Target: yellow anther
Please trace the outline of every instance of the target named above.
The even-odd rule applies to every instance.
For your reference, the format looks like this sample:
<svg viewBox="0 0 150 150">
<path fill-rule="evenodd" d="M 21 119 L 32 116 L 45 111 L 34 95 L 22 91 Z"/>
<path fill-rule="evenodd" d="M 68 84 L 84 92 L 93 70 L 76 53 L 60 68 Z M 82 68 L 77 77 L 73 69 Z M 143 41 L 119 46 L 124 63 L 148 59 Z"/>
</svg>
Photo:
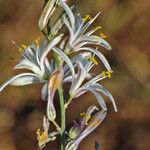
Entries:
<svg viewBox="0 0 150 150">
<path fill-rule="evenodd" d="M 80 114 L 81 117 L 85 117 L 86 114 L 83 112 L 81 113 Z"/>
<path fill-rule="evenodd" d="M 27 46 L 23 44 L 21 44 L 19 48 L 18 47 L 18 51 L 21 53 L 25 48 L 26 50 Z"/>
<path fill-rule="evenodd" d="M 98 65 L 98 63 L 96 59 L 92 56 L 90 56 L 90 61 L 94 63 L 96 65 Z"/>
<path fill-rule="evenodd" d="M 107 38 L 105 34 L 101 33 L 100 34 L 99 33 L 100 37 L 104 39 Z"/>
<path fill-rule="evenodd" d="M 87 115 L 85 116 L 86 120 L 87 121 L 91 119 L 91 115 Z"/>
<path fill-rule="evenodd" d="M 21 52 L 24 50 L 21 48 L 19 48 L 18 51 Z"/>
<path fill-rule="evenodd" d="M 94 28 L 94 30 L 98 30 L 102 28 L 101 26 L 98 26 Z"/>
<path fill-rule="evenodd" d="M 39 47 L 39 43 L 40 37 L 37 37 L 35 40 L 35 45 L 38 49 Z"/>
<path fill-rule="evenodd" d="M 108 71 L 103 71 L 102 73 L 102 77 L 106 77 L 111 78 L 111 73 Z"/>
<path fill-rule="evenodd" d="M 87 19 L 92 20 L 94 19 L 89 16 L 91 15 L 87 15 L 83 18 L 82 17 L 82 21 L 85 22 Z"/>
<path fill-rule="evenodd" d="M 39 128 L 36 132 L 37 135 L 40 135 L 40 130 Z"/>
<path fill-rule="evenodd" d="M 27 46 L 23 44 L 21 45 L 20 46 L 24 49 L 28 48 L 27 47 Z"/>
<path fill-rule="evenodd" d="M 85 21 L 89 18 L 89 15 L 86 15 L 83 19 L 82 17 L 82 21 L 86 22 Z"/>
<path fill-rule="evenodd" d="M 44 131 L 40 136 L 40 140 L 43 141 L 46 139 L 46 131 Z"/>
<path fill-rule="evenodd" d="M 107 73 L 108 78 L 111 78 L 111 74 L 108 70 Z"/>
</svg>

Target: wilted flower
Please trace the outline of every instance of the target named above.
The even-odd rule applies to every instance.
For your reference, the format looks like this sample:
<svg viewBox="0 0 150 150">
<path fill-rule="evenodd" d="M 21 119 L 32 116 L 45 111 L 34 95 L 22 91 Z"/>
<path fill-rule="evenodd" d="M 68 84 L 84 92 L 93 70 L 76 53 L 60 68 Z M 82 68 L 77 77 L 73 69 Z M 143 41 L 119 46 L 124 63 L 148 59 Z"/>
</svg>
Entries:
<svg viewBox="0 0 150 150">
<path fill-rule="evenodd" d="M 48 96 L 47 111 L 47 116 L 50 121 L 54 121 L 56 117 L 56 113 L 53 102 L 53 98 L 55 93 L 62 81 L 64 72 L 62 68 L 58 68 L 51 76 L 49 80 L 48 87 Z"/>
<path fill-rule="evenodd" d="M 41 148 L 45 147 L 46 143 L 48 143 L 50 141 L 54 141 L 56 139 L 56 135 L 60 134 L 59 133 L 58 131 L 50 133 L 48 133 L 49 127 L 50 124 L 48 119 L 44 116 L 43 121 L 43 132 L 41 133 L 39 128 L 36 133 L 37 135 L 38 144 L 40 148 Z"/>
<path fill-rule="evenodd" d="M 78 147 L 81 141 L 94 130 L 97 128 L 104 119 L 106 117 L 107 111 L 104 110 L 98 111 L 98 108 L 96 106 L 93 106 L 89 107 L 89 108 L 86 113 L 83 113 L 81 114 L 82 118 L 80 121 L 81 122 L 77 125 L 80 127 L 80 132 L 76 138 L 75 139 L 71 139 L 67 144 L 66 146 L 66 150 L 77 150 Z M 95 113 L 95 111 L 96 111 L 98 112 Z M 94 116 L 93 114 L 94 113 Z"/>
</svg>

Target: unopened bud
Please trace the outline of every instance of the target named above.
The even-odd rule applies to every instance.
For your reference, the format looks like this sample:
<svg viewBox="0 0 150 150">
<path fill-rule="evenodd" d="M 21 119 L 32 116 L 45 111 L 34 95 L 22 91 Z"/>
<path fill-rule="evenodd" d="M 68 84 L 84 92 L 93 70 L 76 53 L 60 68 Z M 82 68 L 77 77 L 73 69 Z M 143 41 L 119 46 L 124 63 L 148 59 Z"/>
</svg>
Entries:
<svg viewBox="0 0 150 150">
<path fill-rule="evenodd" d="M 74 125 L 71 129 L 70 129 L 68 134 L 70 139 L 74 139 L 78 136 L 80 132 L 80 128 L 79 127 Z"/>
</svg>

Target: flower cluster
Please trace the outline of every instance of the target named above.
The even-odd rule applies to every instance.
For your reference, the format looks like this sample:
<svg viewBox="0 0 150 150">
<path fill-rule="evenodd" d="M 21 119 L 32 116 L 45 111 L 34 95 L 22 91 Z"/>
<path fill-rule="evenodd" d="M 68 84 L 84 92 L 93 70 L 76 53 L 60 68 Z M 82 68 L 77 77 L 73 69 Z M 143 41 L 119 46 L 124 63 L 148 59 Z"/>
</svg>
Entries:
<svg viewBox="0 0 150 150">
<path fill-rule="evenodd" d="M 37 136 L 38 144 L 41 150 L 49 141 L 54 141 L 57 135 L 62 135 L 66 134 L 67 140 L 64 141 L 64 145 L 62 149 L 71 150 L 76 150 L 78 147 L 81 141 L 97 127 L 99 126 L 106 116 L 107 112 L 107 107 L 104 99 L 101 94 L 107 96 L 111 101 L 115 111 L 117 111 L 116 104 L 110 92 L 105 89 L 98 81 L 111 77 L 112 70 L 106 58 L 99 50 L 100 47 L 104 47 L 108 50 L 112 50 L 110 44 L 105 40 L 106 36 L 101 32 L 99 36 L 94 34 L 96 31 L 101 29 L 101 25 L 90 30 L 88 29 L 100 14 L 99 12 L 93 19 L 88 15 L 82 18 L 80 14 L 77 12 L 77 8 L 76 4 L 69 6 L 66 4 L 66 0 L 49 0 L 45 5 L 39 20 L 38 24 L 40 29 L 44 35 L 46 39 L 39 45 L 39 37 L 32 44 L 28 46 L 24 45 L 18 45 L 13 42 L 17 47 L 22 56 L 19 62 L 13 69 L 26 69 L 33 72 L 21 73 L 11 78 L 2 84 L 0 86 L 0 91 L 2 91 L 7 85 L 20 86 L 32 84 L 37 83 L 42 83 L 43 85 L 41 92 L 41 98 L 47 102 L 47 106 L 46 115 L 43 120 L 43 132 L 40 132 L 40 129 L 37 130 Z M 61 109 L 67 109 L 70 103 L 83 94 L 89 91 L 95 96 L 99 104 L 99 108 L 95 106 L 90 106 L 86 112 L 80 114 L 80 119 L 79 123 L 75 122 L 74 125 L 68 132 L 60 127 L 56 121 L 56 112 L 54 104 L 54 98 L 56 91 L 66 83 L 69 83 L 70 86 L 68 94 L 68 100 L 64 101 L 64 104 Z M 50 18 L 58 7 L 63 8 L 63 12 L 52 26 L 51 25 Z M 99 65 L 100 60 L 106 69 L 106 71 L 102 71 L 96 76 L 91 70 L 95 65 Z M 50 121 L 56 126 L 57 131 L 49 133 Z M 69 33 L 64 37 L 61 29 L 65 26 Z M 52 57 L 50 60 L 48 56 L 52 52 Z"/>
</svg>

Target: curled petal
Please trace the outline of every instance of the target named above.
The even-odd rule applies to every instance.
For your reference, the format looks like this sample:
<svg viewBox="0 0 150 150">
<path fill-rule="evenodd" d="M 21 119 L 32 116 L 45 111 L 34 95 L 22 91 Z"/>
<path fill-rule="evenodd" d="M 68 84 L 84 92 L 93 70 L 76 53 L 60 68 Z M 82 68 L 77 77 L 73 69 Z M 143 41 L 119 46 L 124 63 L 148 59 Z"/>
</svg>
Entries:
<svg viewBox="0 0 150 150">
<path fill-rule="evenodd" d="M 103 108 L 101 109 L 107 110 L 107 107 L 105 102 L 102 96 L 97 92 L 89 88 L 86 89 L 90 91 L 91 91 L 94 95 L 98 101 L 99 105 Z"/>
<path fill-rule="evenodd" d="M 53 102 L 54 95 L 57 89 L 61 83 L 62 81 L 64 72 L 62 68 L 58 68 L 58 69 L 54 71 L 49 80 L 48 87 L 48 98 L 47 111 L 47 115 L 50 121 L 51 119 L 51 121 L 55 120 L 56 116 L 56 113 Z"/>
<path fill-rule="evenodd" d="M 70 141 L 66 146 L 66 150 L 77 150 L 77 148 L 78 148 L 81 141 L 94 130 L 99 126 L 106 116 L 107 115 L 107 111 L 103 110 L 99 111 L 91 118 L 91 119 L 88 123 L 88 125 L 86 127 L 80 134 L 76 139 Z"/>
<path fill-rule="evenodd" d="M 80 48 L 76 51 L 85 50 L 92 52 L 98 57 L 99 57 L 99 58 L 103 63 L 106 68 L 109 72 L 112 72 L 111 68 L 107 60 L 101 52 L 96 49 L 95 49 L 88 47 L 84 47 Z"/>
<path fill-rule="evenodd" d="M 74 39 L 74 31 L 70 25 L 68 20 L 66 19 L 68 18 L 64 18 L 64 22 L 68 29 L 70 34 L 69 41 L 70 46 L 71 45 Z"/>
<path fill-rule="evenodd" d="M 86 77 L 87 72 L 84 68 L 82 64 L 79 62 L 77 62 L 78 70 L 77 78 L 76 79 L 74 83 L 71 88 L 69 93 L 71 94 L 69 95 L 74 95 L 75 91 L 80 87 Z"/>
<path fill-rule="evenodd" d="M 88 123 L 88 124 L 84 130 L 82 132 L 80 136 L 80 138 L 84 138 L 85 137 L 92 132 L 95 128 L 99 126 L 102 121 L 103 121 L 107 114 L 107 111 L 103 110 L 102 110 L 100 111 L 99 111 L 92 117 Z"/>
<path fill-rule="evenodd" d="M 78 47 L 81 47 L 88 44 L 99 45 L 109 50 L 111 50 L 111 46 L 110 45 L 107 41 L 102 38 L 98 36 L 93 35 L 89 36 L 83 35 L 85 36 L 82 36 L 73 43 L 74 44 L 73 47 L 75 47 L 76 50 Z"/>
<path fill-rule="evenodd" d="M 68 17 L 66 13 L 66 11 L 64 11 L 60 17 L 59 15 L 59 17 L 54 25 L 51 30 L 53 36 L 55 36 L 57 34 L 64 24 L 64 20 L 62 20 L 66 17 L 67 19 Z M 76 12 L 77 8 L 77 6 L 78 5 L 74 4 L 70 6 L 70 10 L 71 9 L 73 13 Z"/>
<path fill-rule="evenodd" d="M 109 97 L 109 98 L 111 101 L 113 105 L 115 111 L 117 112 L 117 107 L 114 99 L 110 92 L 106 90 L 103 86 L 97 83 L 95 83 L 91 85 L 88 87 L 103 93 L 105 96 Z"/>
<path fill-rule="evenodd" d="M 42 79 L 42 77 L 44 73 L 44 71 L 43 73 L 40 69 L 40 67 L 39 67 L 35 64 L 27 59 L 24 59 L 13 68 L 15 69 L 27 69 L 32 71 L 36 74 L 40 76 Z"/>
<path fill-rule="evenodd" d="M 105 78 L 107 77 L 103 77 L 102 74 L 100 74 L 96 76 L 84 84 L 83 87 L 84 88 L 88 87 L 92 84 L 104 79 Z"/>
<path fill-rule="evenodd" d="M 53 39 L 53 41 L 48 44 L 47 47 L 44 48 L 40 58 L 40 63 L 42 68 L 40 69 L 44 70 L 44 63 L 45 59 L 48 54 L 52 49 L 53 47 L 59 43 L 63 35 L 61 33 L 60 35 Z"/>
<path fill-rule="evenodd" d="M 10 84 L 10 85 L 17 86 L 29 85 L 30 84 L 41 82 L 44 82 L 44 80 L 42 81 L 39 79 L 39 77 L 32 73 L 24 73 L 17 75 L 9 79 L 2 84 L 0 86 L 0 91 L 2 91 L 6 86 Z"/>
<path fill-rule="evenodd" d="M 72 28 L 74 29 L 75 23 L 75 19 L 72 11 L 69 7 L 63 0 L 59 0 L 59 5 L 65 10 L 67 15 L 68 15 L 70 23 Z"/>
<path fill-rule="evenodd" d="M 95 106 L 93 105 L 89 107 L 85 114 L 80 121 L 80 129 L 83 130 L 84 128 L 88 123 L 88 122 L 91 118 L 92 113 L 97 110 L 100 110 Z"/>
</svg>

